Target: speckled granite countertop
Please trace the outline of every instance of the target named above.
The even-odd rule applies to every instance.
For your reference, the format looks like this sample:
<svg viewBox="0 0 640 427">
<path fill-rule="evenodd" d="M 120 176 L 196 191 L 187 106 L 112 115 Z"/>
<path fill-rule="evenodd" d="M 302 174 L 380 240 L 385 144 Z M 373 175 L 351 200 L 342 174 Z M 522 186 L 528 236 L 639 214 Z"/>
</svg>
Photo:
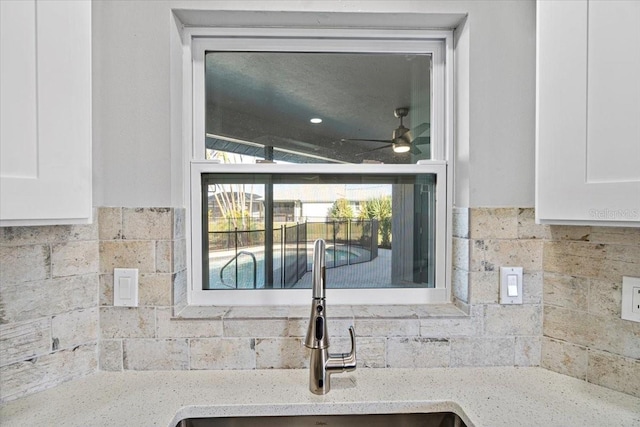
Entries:
<svg viewBox="0 0 640 427">
<path fill-rule="evenodd" d="M 640 399 L 539 368 L 441 368 L 437 369 L 359 369 L 351 373 L 332 376 L 332 390 L 327 396 L 316 396 L 307 391 L 307 370 L 199 371 L 101 373 L 4 404 L 0 409 L 0 425 L 5 426 L 151 426 L 174 427 L 179 420 L 190 417 L 413 412 L 453 411 L 459 414 L 469 426 L 640 426 Z"/>
</svg>

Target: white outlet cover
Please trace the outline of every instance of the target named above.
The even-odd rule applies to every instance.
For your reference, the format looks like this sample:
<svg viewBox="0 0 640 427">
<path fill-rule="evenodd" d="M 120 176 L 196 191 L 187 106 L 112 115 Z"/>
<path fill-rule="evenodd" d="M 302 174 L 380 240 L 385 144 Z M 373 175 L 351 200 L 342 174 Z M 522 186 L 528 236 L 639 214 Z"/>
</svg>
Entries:
<svg viewBox="0 0 640 427">
<path fill-rule="evenodd" d="M 523 267 L 500 267 L 500 304 L 523 304 Z M 509 285 L 515 285 L 515 289 L 511 289 L 515 292 L 510 292 Z M 510 284 L 510 277 L 513 280 Z"/>
<path fill-rule="evenodd" d="M 622 295 L 621 318 L 627 320 L 638 322 L 640 322 L 640 310 L 638 310 L 636 304 L 640 304 L 640 277 L 630 277 L 624 276 L 622 284 Z M 634 310 L 634 305 L 636 305 L 636 310 Z"/>
<path fill-rule="evenodd" d="M 137 307 L 138 305 L 138 269 L 130 268 L 114 268 L 114 280 L 113 284 L 114 288 L 114 306 Z"/>
</svg>

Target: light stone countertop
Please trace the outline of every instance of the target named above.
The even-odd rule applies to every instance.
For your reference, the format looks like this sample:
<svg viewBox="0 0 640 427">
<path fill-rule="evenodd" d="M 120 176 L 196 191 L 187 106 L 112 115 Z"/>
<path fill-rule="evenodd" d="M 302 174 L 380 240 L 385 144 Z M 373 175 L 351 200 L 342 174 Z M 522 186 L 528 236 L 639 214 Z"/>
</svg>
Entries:
<svg viewBox="0 0 640 427">
<path fill-rule="evenodd" d="M 493 368 L 375 369 L 359 369 L 351 373 L 332 375 L 332 390 L 326 396 L 315 396 L 308 391 L 308 370 L 180 371 L 107 373 L 103 372 L 3 404 L 0 408 L 0 424 L 5 427 L 54 425 L 73 426 L 174 426 L 180 420 L 186 417 L 379 413 L 454 411 L 470 426 L 543 426 L 547 427 L 560 426 L 640 426 L 640 399 L 539 368 Z"/>
</svg>

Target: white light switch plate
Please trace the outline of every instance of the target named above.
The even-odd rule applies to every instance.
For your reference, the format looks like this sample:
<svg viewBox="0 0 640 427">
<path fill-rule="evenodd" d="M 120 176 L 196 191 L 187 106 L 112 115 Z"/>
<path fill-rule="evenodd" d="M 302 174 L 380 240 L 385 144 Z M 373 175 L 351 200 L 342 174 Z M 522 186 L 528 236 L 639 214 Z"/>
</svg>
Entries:
<svg viewBox="0 0 640 427">
<path fill-rule="evenodd" d="M 523 267 L 500 267 L 500 304 L 523 304 Z"/>
<path fill-rule="evenodd" d="M 113 284 L 114 288 L 114 306 L 119 306 L 138 307 L 138 269 L 122 268 L 116 268 L 114 271 L 114 280 Z"/>
<path fill-rule="evenodd" d="M 636 277 L 628 277 L 624 276 L 622 284 L 622 295 L 621 318 L 627 320 L 638 322 L 640 322 L 640 278 Z"/>
</svg>

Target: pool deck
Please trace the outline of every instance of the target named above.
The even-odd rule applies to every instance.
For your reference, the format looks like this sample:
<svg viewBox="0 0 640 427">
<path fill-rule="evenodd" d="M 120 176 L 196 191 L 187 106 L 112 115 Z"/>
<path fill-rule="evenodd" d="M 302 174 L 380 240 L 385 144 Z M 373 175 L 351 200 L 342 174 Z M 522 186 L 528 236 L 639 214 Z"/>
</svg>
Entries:
<svg viewBox="0 0 640 427">
<path fill-rule="evenodd" d="M 411 284 L 405 283 L 401 285 L 392 285 L 391 272 L 391 261 L 392 251 L 389 249 L 378 249 L 378 255 L 374 260 L 366 262 L 332 268 L 327 268 L 326 272 L 327 288 L 342 288 L 345 283 L 349 284 L 348 288 L 378 288 L 401 287 L 411 286 Z M 298 289 L 303 288 L 311 288 L 311 281 L 312 275 L 310 270 L 304 274 L 294 285 L 288 288 Z M 230 251 L 223 256 L 233 256 L 234 252 Z M 221 252 L 217 252 L 215 256 L 220 257 Z M 414 284 L 419 287 L 424 285 Z"/>
<path fill-rule="evenodd" d="M 362 263 L 331 268 L 326 270 L 326 274 L 327 288 L 339 288 L 343 283 L 348 283 L 350 288 L 365 288 L 388 287 L 391 282 L 391 250 L 385 249 L 378 249 L 378 257 L 371 261 Z M 292 288 L 311 288 L 311 272 L 307 272 Z"/>
<path fill-rule="evenodd" d="M 426 287 L 424 283 L 413 283 L 409 282 L 397 283 L 392 283 L 391 272 L 391 261 L 392 251 L 389 249 L 382 249 L 378 248 L 378 257 L 371 261 L 357 264 L 344 266 L 328 269 L 326 271 L 327 288 L 345 288 L 342 284 L 349 283 L 348 289 L 379 288 L 409 288 L 407 287 L 422 288 Z M 292 288 L 294 289 L 303 288 L 311 289 L 311 272 L 307 272 Z"/>
</svg>

